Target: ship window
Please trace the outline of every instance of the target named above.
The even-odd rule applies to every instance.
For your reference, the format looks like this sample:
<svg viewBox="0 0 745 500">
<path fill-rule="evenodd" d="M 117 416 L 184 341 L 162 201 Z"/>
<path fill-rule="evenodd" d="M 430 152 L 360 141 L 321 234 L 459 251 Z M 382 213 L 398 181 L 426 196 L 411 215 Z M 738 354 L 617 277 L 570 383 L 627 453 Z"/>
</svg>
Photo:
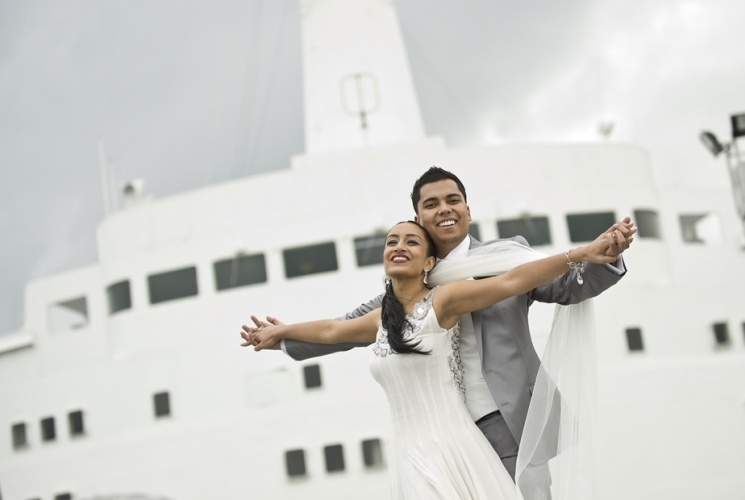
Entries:
<svg viewBox="0 0 745 500">
<path fill-rule="evenodd" d="M 130 285 L 128 280 L 126 280 L 110 285 L 107 289 L 107 296 L 109 309 L 109 313 L 113 314 L 117 312 L 131 308 L 131 302 Z"/>
<path fill-rule="evenodd" d="M 11 429 L 12 437 L 12 444 L 14 449 L 20 449 L 25 448 L 28 444 L 26 430 L 26 423 L 17 423 L 12 425 Z"/>
<path fill-rule="evenodd" d="M 343 471 L 345 468 L 343 449 L 342 444 L 337 444 L 335 445 L 331 445 L 324 447 L 324 453 L 326 468 L 327 472 L 336 472 Z"/>
<path fill-rule="evenodd" d="M 153 395 L 154 413 L 157 418 L 165 417 L 171 414 L 169 392 L 161 392 Z"/>
<path fill-rule="evenodd" d="M 239 254 L 232 258 L 214 262 L 214 273 L 217 290 L 222 290 L 254 284 L 263 283 L 267 282 L 266 262 L 264 254 L 242 255 Z"/>
<path fill-rule="evenodd" d="M 510 238 L 519 235 L 524 237 L 530 245 L 534 246 L 547 245 L 551 244 L 551 237 L 548 217 L 543 216 L 539 217 L 530 217 L 526 216 L 521 218 L 500 220 L 497 223 L 497 230 L 500 238 Z"/>
<path fill-rule="evenodd" d="M 712 326 L 714 336 L 717 346 L 722 346 L 722 347 L 730 345 L 730 337 L 728 329 L 728 324 L 723 322 L 718 323 L 714 323 Z"/>
<path fill-rule="evenodd" d="M 627 343 L 629 351 L 643 351 L 644 349 L 642 336 L 642 332 L 640 328 L 627 328 L 626 333 Z"/>
<path fill-rule="evenodd" d="M 43 442 L 52 441 L 56 439 L 56 435 L 55 422 L 54 417 L 48 417 L 41 420 L 41 437 Z"/>
<path fill-rule="evenodd" d="M 359 267 L 382 264 L 382 258 L 386 234 L 380 233 L 374 235 L 358 237 L 354 239 L 354 243 L 357 265 Z"/>
<path fill-rule="evenodd" d="M 72 495 L 69 493 L 62 493 L 60 494 L 56 494 L 54 498 L 54 500 L 72 500 Z"/>
<path fill-rule="evenodd" d="M 642 238 L 652 238 L 661 239 L 661 233 L 659 221 L 659 216 L 657 212 L 652 210 L 634 210 L 634 218 L 637 229 L 638 230 L 637 235 Z"/>
<path fill-rule="evenodd" d="M 362 440 L 362 452 L 364 465 L 367 467 L 372 467 L 381 466 L 383 463 L 383 459 L 382 448 L 380 439 L 375 438 L 375 439 Z"/>
<path fill-rule="evenodd" d="M 314 388 L 321 387 L 322 383 L 321 378 L 320 365 L 316 364 L 308 365 L 303 367 L 305 387 L 309 389 Z"/>
<path fill-rule="evenodd" d="M 306 275 L 334 271 L 338 269 L 337 259 L 335 245 L 333 242 L 319 244 L 283 250 L 286 277 L 291 278 Z"/>
<path fill-rule="evenodd" d="M 718 217 L 712 214 L 696 214 L 692 215 L 681 215 L 679 219 L 681 227 L 683 241 L 687 243 L 708 244 L 719 244 L 722 240 L 720 226 Z"/>
<path fill-rule="evenodd" d="M 81 410 L 77 410 L 68 413 L 68 417 L 69 431 L 71 436 L 79 436 L 85 433 L 83 412 Z"/>
<path fill-rule="evenodd" d="M 296 450 L 290 450 L 285 452 L 285 460 L 287 475 L 291 477 L 304 476 L 306 475 L 305 453 L 301 448 Z"/>
<path fill-rule="evenodd" d="M 476 240 L 480 240 L 481 239 L 480 234 L 480 228 L 478 224 L 479 223 L 475 223 L 471 222 L 469 226 L 469 235 L 476 239 Z"/>
<path fill-rule="evenodd" d="M 582 242 L 593 241 L 597 236 L 605 231 L 613 225 L 616 221 L 615 212 L 600 212 L 598 213 L 574 214 L 568 214 L 566 217 L 570 235 L 571 242 Z"/>
<path fill-rule="evenodd" d="M 153 304 L 176 299 L 197 295 L 198 291 L 197 286 L 197 278 L 195 266 L 148 276 L 148 280 L 150 301 Z"/>
<path fill-rule="evenodd" d="M 55 332 L 81 328 L 86 326 L 88 322 L 87 301 L 85 297 L 80 297 L 60 302 L 50 305 L 48 309 L 48 326 L 50 332 Z"/>
</svg>

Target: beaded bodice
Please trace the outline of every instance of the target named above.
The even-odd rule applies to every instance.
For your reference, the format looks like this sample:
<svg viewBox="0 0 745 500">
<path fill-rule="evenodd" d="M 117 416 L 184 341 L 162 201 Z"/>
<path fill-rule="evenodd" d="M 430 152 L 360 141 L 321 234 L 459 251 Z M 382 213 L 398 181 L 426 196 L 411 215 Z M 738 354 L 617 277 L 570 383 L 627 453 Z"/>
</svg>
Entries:
<svg viewBox="0 0 745 500">
<path fill-rule="evenodd" d="M 419 342 L 419 348 L 424 352 L 429 352 L 428 356 L 435 356 L 434 362 L 443 364 L 443 368 L 449 370 L 453 383 L 465 399 L 465 387 L 463 379 L 463 368 L 460 355 L 460 325 L 456 324 L 453 328 L 447 330 L 439 326 L 432 305 L 435 289 L 433 289 L 419 302 L 414 307 L 411 314 L 406 316 L 406 321 L 403 331 L 403 339 L 407 341 Z M 380 325 L 373 348 L 373 353 L 376 357 L 384 358 L 390 355 L 398 354 L 390 346 L 388 339 L 388 332 Z M 422 356 L 418 354 L 406 354 L 403 356 Z"/>
</svg>

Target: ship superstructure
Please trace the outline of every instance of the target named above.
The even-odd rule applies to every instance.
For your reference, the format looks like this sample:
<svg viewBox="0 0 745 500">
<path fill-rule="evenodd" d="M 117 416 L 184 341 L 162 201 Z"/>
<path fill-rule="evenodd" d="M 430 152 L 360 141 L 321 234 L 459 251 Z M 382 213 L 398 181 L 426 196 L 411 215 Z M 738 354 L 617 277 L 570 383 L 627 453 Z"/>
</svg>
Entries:
<svg viewBox="0 0 745 500">
<path fill-rule="evenodd" d="M 689 186 L 659 181 L 647 153 L 637 146 L 612 143 L 449 148 L 442 139 L 425 135 L 391 2 L 373 0 L 351 3 L 328 0 L 303 3 L 307 154 L 292 158 L 288 169 L 211 186 L 155 201 L 133 187 L 128 203 L 98 226 L 99 263 L 28 284 L 23 330 L 0 342 L 0 493 L 7 499 L 156 498 L 178 500 L 269 498 L 296 499 L 387 499 L 388 410 L 385 398 L 366 370 L 370 350 L 360 349 L 299 363 L 280 352 L 255 353 L 239 346 L 238 328 L 253 315 L 271 314 L 286 322 L 341 315 L 382 291 L 382 236 L 393 223 L 413 216 L 408 194 L 415 178 L 433 164 L 455 172 L 467 184 L 473 234 L 482 241 L 522 234 L 537 249 L 552 254 L 583 243 L 628 213 L 639 227 L 638 238 L 626 255 L 627 277 L 595 301 L 599 373 L 598 482 L 602 499 L 737 499 L 745 493 L 745 414 L 745 363 L 743 291 L 745 268 L 742 233 L 726 183 Z M 531 313 L 534 340 L 540 354 L 554 308 L 537 303 Z M 337 30 L 336 16 L 344 16 L 346 30 Z M 618 181 L 634 185 L 619 192 Z M 364 27 L 365 38 L 349 26 Z"/>
</svg>

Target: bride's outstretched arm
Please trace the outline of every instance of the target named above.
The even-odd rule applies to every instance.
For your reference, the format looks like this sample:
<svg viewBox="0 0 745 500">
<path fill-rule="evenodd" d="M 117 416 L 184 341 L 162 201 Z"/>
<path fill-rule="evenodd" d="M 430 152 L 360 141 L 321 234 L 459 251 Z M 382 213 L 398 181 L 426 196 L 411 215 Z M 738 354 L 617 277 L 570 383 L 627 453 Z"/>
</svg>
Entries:
<svg viewBox="0 0 745 500">
<path fill-rule="evenodd" d="M 441 326 L 448 328 L 455 324 L 463 314 L 482 309 L 507 298 L 525 293 L 561 275 L 571 267 L 579 266 L 581 262 L 586 261 L 603 264 L 615 261 L 618 257 L 606 255 L 614 242 L 612 233 L 604 233 L 591 243 L 571 250 L 565 253 L 558 254 L 521 265 L 501 275 L 479 280 L 456 281 L 442 286 L 435 300 L 435 306 Z M 635 228 L 630 233 L 637 232 Z"/>
<path fill-rule="evenodd" d="M 291 339 L 324 344 L 335 344 L 345 342 L 371 342 L 375 340 L 378 324 L 380 320 L 380 309 L 376 309 L 361 317 L 348 320 L 327 319 L 291 324 L 265 324 L 257 329 L 243 324 L 240 334 L 244 341 L 240 344 L 245 347 L 252 345 L 256 351 L 271 348 L 282 339 Z"/>
</svg>

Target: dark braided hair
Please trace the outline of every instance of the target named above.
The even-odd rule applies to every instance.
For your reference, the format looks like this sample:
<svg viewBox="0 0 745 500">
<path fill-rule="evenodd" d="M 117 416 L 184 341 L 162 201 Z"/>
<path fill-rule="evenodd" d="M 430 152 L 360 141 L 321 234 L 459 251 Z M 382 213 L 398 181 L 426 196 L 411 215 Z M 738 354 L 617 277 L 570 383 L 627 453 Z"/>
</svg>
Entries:
<svg viewBox="0 0 745 500">
<path fill-rule="evenodd" d="M 394 293 L 392 283 L 390 279 L 386 279 L 385 292 L 382 300 L 381 321 L 382 326 L 387 332 L 388 342 L 393 351 L 397 353 L 429 354 L 429 351 L 422 351 L 418 349 L 419 341 L 413 343 L 409 340 L 403 339 L 403 332 L 406 327 L 411 325 L 410 321 L 406 318 L 406 314 L 403 306 Z M 421 225 L 414 221 L 402 221 L 395 225 L 406 223 L 413 224 L 420 228 L 424 234 L 427 242 L 427 256 L 435 257 L 436 253 L 436 247 L 430 235 Z"/>
</svg>

